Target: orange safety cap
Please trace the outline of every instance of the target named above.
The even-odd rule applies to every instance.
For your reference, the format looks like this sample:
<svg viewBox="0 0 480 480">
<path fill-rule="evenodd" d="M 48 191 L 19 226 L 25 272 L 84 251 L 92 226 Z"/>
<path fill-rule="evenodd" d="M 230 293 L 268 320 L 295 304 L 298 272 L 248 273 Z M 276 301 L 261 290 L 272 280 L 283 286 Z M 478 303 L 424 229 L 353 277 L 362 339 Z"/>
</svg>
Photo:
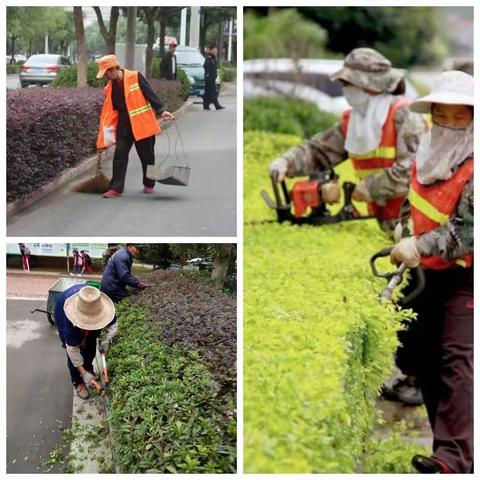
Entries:
<svg viewBox="0 0 480 480">
<path fill-rule="evenodd" d="M 120 65 L 116 56 L 112 54 L 101 57 L 100 59 L 96 60 L 97 65 L 98 63 L 99 71 L 96 77 L 98 79 L 103 77 L 108 69 L 113 67 L 117 67 Z"/>
</svg>

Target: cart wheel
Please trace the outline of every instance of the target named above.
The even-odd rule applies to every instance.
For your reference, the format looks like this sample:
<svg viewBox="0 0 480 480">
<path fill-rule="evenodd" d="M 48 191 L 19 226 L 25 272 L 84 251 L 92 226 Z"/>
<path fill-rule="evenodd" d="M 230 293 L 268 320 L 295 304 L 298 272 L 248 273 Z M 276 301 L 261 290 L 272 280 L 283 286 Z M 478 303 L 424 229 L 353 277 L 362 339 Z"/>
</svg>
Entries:
<svg viewBox="0 0 480 480">
<path fill-rule="evenodd" d="M 53 315 L 51 313 L 47 313 L 47 318 L 49 323 L 53 326 L 55 324 Z"/>
</svg>

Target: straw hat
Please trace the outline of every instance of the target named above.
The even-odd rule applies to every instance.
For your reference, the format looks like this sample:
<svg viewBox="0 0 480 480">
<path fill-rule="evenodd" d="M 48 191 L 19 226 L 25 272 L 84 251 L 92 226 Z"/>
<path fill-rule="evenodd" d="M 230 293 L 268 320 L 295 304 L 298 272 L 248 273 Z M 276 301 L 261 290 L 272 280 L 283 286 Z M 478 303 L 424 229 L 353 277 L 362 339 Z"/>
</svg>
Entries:
<svg viewBox="0 0 480 480">
<path fill-rule="evenodd" d="M 110 68 L 120 66 L 120 65 L 116 56 L 112 54 L 101 57 L 95 61 L 98 64 L 99 70 L 96 77 L 98 79 L 103 77 L 106 71 Z"/>
<path fill-rule="evenodd" d="M 98 330 L 103 328 L 109 324 L 113 319 L 115 315 L 115 308 L 111 299 L 106 295 L 100 292 L 97 288 L 90 286 L 85 286 L 76 293 L 67 299 L 64 305 L 64 311 L 68 319 L 77 327 L 87 330 Z"/>
<path fill-rule="evenodd" d="M 431 113 L 432 104 L 437 103 L 452 105 L 461 105 L 474 106 L 474 98 L 473 94 L 474 88 L 474 77 L 461 71 L 452 70 L 444 72 L 433 82 L 431 93 L 414 101 L 410 105 L 410 110 L 419 113 Z"/>
<path fill-rule="evenodd" d="M 344 63 L 342 68 L 330 76 L 331 81 L 342 80 L 350 83 L 360 88 L 375 91 L 379 93 L 394 91 L 398 84 L 404 78 L 404 72 L 398 69 L 392 68 L 391 62 L 376 50 L 369 48 L 355 48 L 345 58 Z"/>
</svg>

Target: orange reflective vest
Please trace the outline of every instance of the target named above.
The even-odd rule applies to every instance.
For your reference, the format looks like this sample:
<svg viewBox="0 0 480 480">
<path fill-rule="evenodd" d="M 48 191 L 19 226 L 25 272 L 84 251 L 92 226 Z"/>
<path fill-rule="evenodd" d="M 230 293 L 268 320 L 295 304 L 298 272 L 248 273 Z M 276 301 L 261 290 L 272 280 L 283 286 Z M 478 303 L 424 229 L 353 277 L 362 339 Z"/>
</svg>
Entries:
<svg viewBox="0 0 480 480">
<path fill-rule="evenodd" d="M 393 102 L 391 106 L 384 125 L 380 145 L 370 152 L 361 155 L 349 154 L 356 176 L 361 179 L 372 175 L 390 167 L 395 163 L 396 159 L 397 132 L 395 126 L 395 115 L 397 110 L 402 107 L 409 105 L 410 99 L 402 98 Z M 399 218 L 400 214 L 400 209 L 405 197 L 402 196 L 393 198 L 387 200 L 385 205 L 380 205 L 374 202 L 369 202 L 368 205 L 369 214 L 374 215 L 380 220 L 390 220 Z M 341 125 L 343 134 L 346 138 L 351 113 L 351 109 L 344 112 L 341 121 Z"/>
<path fill-rule="evenodd" d="M 158 134 L 161 130 L 152 107 L 141 91 L 138 81 L 138 72 L 124 69 L 124 87 L 125 101 L 135 141 L 141 140 Z M 113 109 L 112 94 L 112 83 L 110 80 L 105 87 L 105 99 L 100 117 L 100 121 L 99 132 L 97 140 L 97 148 L 106 148 L 116 143 L 116 131 L 118 123 L 118 111 Z"/>
<path fill-rule="evenodd" d="M 429 185 L 423 185 L 418 181 L 415 164 L 412 173 L 412 180 L 408 196 L 410 207 L 410 215 L 413 226 L 413 235 L 418 236 L 435 229 L 447 223 L 454 212 L 466 184 L 473 177 L 473 158 L 466 160 L 457 170 L 450 179 Z M 428 257 L 422 257 L 421 263 L 425 268 L 440 270 L 456 265 L 471 267 L 473 263 L 473 254 L 454 260 L 448 260 L 438 256 Z"/>
</svg>

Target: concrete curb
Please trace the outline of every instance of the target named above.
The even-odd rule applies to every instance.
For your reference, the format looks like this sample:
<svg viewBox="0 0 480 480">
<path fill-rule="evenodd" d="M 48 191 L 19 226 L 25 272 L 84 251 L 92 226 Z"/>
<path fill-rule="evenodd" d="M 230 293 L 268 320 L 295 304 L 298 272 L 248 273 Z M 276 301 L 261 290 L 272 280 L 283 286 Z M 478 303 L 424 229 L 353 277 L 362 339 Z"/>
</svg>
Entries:
<svg viewBox="0 0 480 480">
<path fill-rule="evenodd" d="M 63 276 L 69 278 L 72 277 L 65 272 L 60 272 L 38 271 L 32 271 L 28 272 L 15 270 L 11 269 L 7 269 L 7 275 L 30 276 L 59 277 Z M 101 279 L 103 275 L 97 274 L 87 274 L 77 278 L 83 278 L 87 280 L 92 279 Z"/>
<path fill-rule="evenodd" d="M 95 168 L 96 164 L 97 154 L 82 160 L 80 164 L 65 171 L 51 182 L 41 187 L 35 191 L 7 204 L 7 218 L 16 214 L 47 196 L 56 190 L 62 188 L 73 180 L 82 175 Z M 184 114 L 193 103 L 187 100 L 179 109 L 172 113 L 176 118 Z M 114 148 L 107 148 L 103 161 L 111 161 L 113 157 Z M 171 121 L 161 122 L 161 126 L 168 127 Z"/>
</svg>

